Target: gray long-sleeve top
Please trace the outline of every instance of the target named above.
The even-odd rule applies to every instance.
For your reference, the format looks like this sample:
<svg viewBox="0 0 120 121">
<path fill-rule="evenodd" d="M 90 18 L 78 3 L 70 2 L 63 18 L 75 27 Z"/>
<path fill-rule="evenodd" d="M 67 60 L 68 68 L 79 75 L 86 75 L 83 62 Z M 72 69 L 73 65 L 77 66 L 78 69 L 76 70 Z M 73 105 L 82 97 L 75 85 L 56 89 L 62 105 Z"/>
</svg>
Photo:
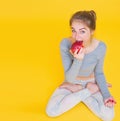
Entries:
<svg viewBox="0 0 120 121">
<path fill-rule="evenodd" d="M 71 46 L 71 42 L 66 38 L 65 38 L 61 41 L 60 45 L 60 49 L 62 60 L 63 65 L 64 69 L 65 77 L 65 81 L 71 82 L 71 83 L 75 81 L 77 76 L 88 76 L 94 72 L 95 76 L 95 79 L 99 87 L 101 92 L 104 99 L 106 99 L 111 96 L 111 95 L 109 91 L 107 86 L 106 81 L 103 70 L 104 57 L 106 52 L 106 46 L 104 42 L 102 41 L 100 41 L 98 46 L 91 52 L 87 54 L 86 53 L 83 59 L 84 60 L 79 60 L 75 58 L 71 55 L 69 51 Z"/>
</svg>

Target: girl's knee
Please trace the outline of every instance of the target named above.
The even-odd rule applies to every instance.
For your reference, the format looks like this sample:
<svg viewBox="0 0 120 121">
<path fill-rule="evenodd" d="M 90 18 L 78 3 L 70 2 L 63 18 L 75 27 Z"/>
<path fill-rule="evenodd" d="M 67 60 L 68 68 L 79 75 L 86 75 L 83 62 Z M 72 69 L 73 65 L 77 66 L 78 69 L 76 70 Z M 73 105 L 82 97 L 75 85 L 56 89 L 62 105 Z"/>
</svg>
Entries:
<svg viewBox="0 0 120 121">
<path fill-rule="evenodd" d="M 107 108 L 102 111 L 101 119 L 104 121 L 112 121 L 114 117 L 114 112 L 113 108 Z"/>
<path fill-rule="evenodd" d="M 54 111 L 47 107 L 46 110 L 46 114 L 50 117 L 56 117 L 57 116 L 55 112 L 56 111 Z"/>
<path fill-rule="evenodd" d="M 56 117 L 60 115 L 58 110 L 54 107 L 52 107 L 48 105 L 46 109 L 46 114 L 50 117 Z"/>
<path fill-rule="evenodd" d="M 108 115 L 104 115 L 101 119 L 104 121 L 112 121 L 114 117 L 114 115 L 112 115 L 106 114 Z"/>
</svg>

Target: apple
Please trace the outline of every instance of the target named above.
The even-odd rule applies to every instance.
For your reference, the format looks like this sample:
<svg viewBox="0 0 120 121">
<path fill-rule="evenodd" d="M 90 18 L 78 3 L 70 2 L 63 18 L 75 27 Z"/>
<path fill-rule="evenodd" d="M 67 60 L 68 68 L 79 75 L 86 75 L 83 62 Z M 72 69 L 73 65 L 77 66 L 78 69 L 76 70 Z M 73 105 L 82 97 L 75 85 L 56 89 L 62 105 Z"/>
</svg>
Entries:
<svg viewBox="0 0 120 121">
<path fill-rule="evenodd" d="M 84 48 L 83 43 L 83 41 L 75 41 L 71 46 L 70 50 L 71 50 L 73 54 L 76 50 L 78 50 L 77 53 L 79 53 L 79 51 L 80 51 L 83 46 Z"/>
</svg>

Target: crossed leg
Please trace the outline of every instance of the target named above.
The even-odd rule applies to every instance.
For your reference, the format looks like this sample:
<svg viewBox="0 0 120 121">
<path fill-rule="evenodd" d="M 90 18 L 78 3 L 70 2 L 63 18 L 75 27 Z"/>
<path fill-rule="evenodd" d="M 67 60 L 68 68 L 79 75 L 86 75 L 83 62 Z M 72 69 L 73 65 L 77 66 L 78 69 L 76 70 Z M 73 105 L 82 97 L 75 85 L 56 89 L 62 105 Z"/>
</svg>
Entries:
<svg viewBox="0 0 120 121">
<path fill-rule="evenodd" d="M 89 109 L 102 120 L 105 121 L 112 121 L 112 120 L 114 117 L 114 109 L 112 106 L 111 108 L 104 105 L 103 98 L 100 92 L 98 92 L 94 94 L 84 100 L 83 101 L 84 105 L 85 103 Z"/>
</svg>

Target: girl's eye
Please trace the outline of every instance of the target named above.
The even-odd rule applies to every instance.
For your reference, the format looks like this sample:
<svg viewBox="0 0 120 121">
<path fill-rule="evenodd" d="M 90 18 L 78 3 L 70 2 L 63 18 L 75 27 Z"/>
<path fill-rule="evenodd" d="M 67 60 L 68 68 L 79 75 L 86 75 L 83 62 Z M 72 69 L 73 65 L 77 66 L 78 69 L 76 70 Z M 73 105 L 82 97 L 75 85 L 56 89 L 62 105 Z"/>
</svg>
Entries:
<svg viewBox="0 0 120 121">
<path fill-rule="evenodd" d="M 75 32 L 75 30 L 72 30 L 72 32 Z"/>
<path fill-rule="evenodd" d="M 79 32 L 82 34 L 84 34 L 86 32 L 83 30 Z"/>
</svg>

